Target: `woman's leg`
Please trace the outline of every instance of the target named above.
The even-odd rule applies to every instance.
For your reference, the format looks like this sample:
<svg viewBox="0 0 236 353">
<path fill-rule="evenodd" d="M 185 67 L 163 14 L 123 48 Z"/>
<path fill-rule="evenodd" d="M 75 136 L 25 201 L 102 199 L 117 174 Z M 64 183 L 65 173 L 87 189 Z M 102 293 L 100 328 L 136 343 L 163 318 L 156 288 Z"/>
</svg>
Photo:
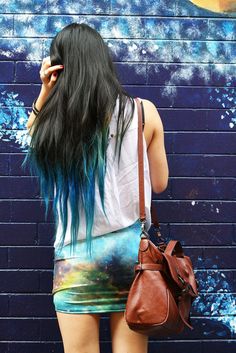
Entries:
<svg viewBox="0 0 236 353">
<path fill-rule="evenodd" d="M 99 342 L 99 332 L 100 314 L 72 314 L 60 312 L 56 311 L 59 326 L 63 341 L 64 353 L 100 353 Z"/>
<path fill-rule="evenodd" d="M 147 353 L 148 345 L 148 336 L 138 333 L 130 329 L 127 324 L 124 316 L 124 312 L 115 312 L 110 314 L 110 322 L 112 342 L 112 353 L 119 353 L 123 352 L 128 353 Z"/>
</svg>

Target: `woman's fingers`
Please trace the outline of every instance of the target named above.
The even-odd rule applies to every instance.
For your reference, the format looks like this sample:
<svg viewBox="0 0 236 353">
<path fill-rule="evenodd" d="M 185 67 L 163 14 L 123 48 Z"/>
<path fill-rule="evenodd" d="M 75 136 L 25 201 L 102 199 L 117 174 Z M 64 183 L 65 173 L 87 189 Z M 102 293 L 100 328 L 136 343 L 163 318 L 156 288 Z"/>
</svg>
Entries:
<svg viewBox="0 0 236 353">
<path fill-rule="evenodd" d="M 61 70 L 65 67 L 62 65 L 57 65 L 51 66 L 51 63 L 50 56 L 48 56 L 43 59 L 40 71 L 40 77 L 44 86 L 47 90 L 52 88 L 55 83 L 55 82 L 57 79 L 57 70 Z"/>
<path fill-rule="evenodd" d="M 46 57 L 45 57 L 42 62 L 42 68 L 44 65 L 44 69 L 45 69 L 51 66 L 51 63 L 50 56 Z"/>
<path fill-rule="evenodd" d="M 52 72 L 56 70 L 63 69 L 64 66 L 62 65 L 56 65 L 49 67 L 46 69 L 44 69 L 44 72 L 46 76 L 49 76 Z"/>
</svg>

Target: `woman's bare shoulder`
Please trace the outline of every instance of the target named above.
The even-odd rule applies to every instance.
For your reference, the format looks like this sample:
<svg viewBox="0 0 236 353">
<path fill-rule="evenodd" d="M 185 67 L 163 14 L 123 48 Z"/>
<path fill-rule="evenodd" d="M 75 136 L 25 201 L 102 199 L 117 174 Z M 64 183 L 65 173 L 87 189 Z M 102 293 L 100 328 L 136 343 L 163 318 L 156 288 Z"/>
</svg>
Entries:
<svg viewBox="0 0 236 353">
<path fill-rule="evenodd" d="M 145 113 L 146 113 L 145 118 L 147 114 L 147 119 L 157 127 L 158 127 L 158 123 L 159 125 L 162 121 L 156 106 L 155 105 L 152 101 L 146 99 L 142 99 L 144 107 Z"/>
<path fill-rule="evenodd" d="M 154 134 L 158 134 L 162 132 L 163 132 L 163 126 L 161 118 L 157 109 L 155 105 L 152 101 L 145 99 L 141 99 L 143 103 L 145 118 L 145 126 L 144 131 L 146 138 L 148 146 Z"/>
</svg>

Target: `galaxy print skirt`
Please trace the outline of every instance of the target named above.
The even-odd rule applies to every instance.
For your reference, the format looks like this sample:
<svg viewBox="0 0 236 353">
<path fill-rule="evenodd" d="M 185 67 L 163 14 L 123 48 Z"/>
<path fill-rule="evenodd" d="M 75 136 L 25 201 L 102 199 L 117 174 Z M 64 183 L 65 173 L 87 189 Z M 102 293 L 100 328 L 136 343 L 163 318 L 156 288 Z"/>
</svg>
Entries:
<svg viewBox="0 0 236 353">
<path fill-rule="evenodd" d="M 53 286 L 52 293 L 55 310 L 68 313 L 100 313 L 124 311 L 129 291 L 134 275 L 134 266 L 138 259 L 138 252 L 140 240 L 141 228 L 141 223 L 139 219 L 133 224 L 123 229 L 99 236 L 93 237 L 93 260 L 89 259 L 86 255 L 86 246 L 85 241 L 79 241 L 76 245 L 76 251 L 74 256 L 70 258 L 69 245 L 65 245 L 60 253 L 60 257 L 56 257 L 56 251 L 54 257 Z"/>
</svg>

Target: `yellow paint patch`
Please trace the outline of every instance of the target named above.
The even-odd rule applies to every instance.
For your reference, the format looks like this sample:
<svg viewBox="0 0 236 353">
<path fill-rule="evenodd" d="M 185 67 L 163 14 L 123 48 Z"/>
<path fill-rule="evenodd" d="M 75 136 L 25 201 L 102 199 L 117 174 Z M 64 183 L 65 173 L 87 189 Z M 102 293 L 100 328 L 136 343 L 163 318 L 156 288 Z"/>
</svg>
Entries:
<svg viewBox="0 0 236 353">
<path fill-rule="evenodd" d="M 190 0 L 191 2 L 200 7 L 211 11 L 216 12 L 225 13 L 236 12 L 236 0 Z"/>
</svg>

